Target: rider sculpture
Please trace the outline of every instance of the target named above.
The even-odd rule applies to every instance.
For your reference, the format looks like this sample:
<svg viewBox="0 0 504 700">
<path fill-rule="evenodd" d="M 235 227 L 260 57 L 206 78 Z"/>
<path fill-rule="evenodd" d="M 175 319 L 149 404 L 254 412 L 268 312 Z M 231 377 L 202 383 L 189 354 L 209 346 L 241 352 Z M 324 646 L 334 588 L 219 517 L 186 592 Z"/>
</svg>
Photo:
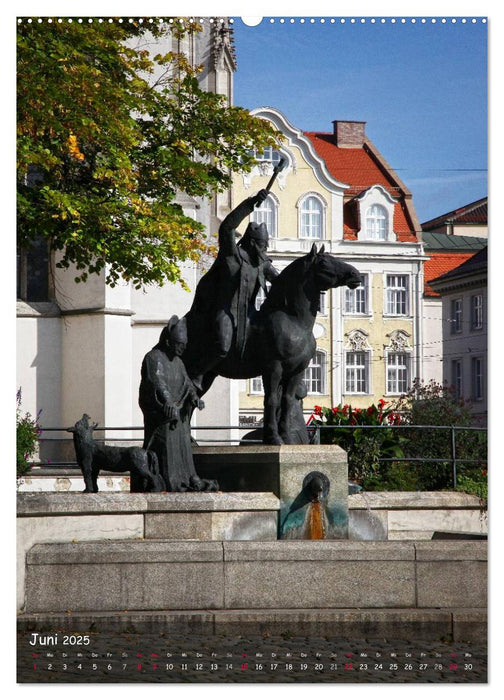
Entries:
<svg viewBox="0 0 504 700">
<path fill-rule="evenodd" d="M 271 282 L 279 274 L 266 255 L 268 244 L 268 231 L 265 223 L 250 222 L 240 240 L 236 240 L 239 234 L 236 230 L 243 220 L 253 212 L 254 208 L 262 203 L 268 195 L 267 190 L 263 189 L 237 206 L 223 221 L 219 229 L 219 250 L 216 261 L 198 285 L 192 309 L 198 316 L 199 323 L 209 328 L 205 352 L 193 374 L 195 386 L 202 388 L 203 378 L 206 373 L 211 371 L 231 352 L 236 353 L 237 358 L 243 357 L 251 317 L 255 312 L 255 302 L 257 294 L 262 289 L 266 294 L 266 282 Z"/>
</svg>

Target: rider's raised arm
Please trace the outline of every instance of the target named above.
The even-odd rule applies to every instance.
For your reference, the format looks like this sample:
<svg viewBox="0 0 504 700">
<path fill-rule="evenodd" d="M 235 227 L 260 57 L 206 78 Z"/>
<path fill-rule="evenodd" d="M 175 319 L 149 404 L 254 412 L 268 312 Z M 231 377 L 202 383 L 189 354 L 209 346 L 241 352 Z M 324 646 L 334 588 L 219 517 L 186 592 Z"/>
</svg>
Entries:
<svg viewBox="0 0 504 700">
<path fill-rule="evenodd" d="M 246 217 L 250 215 L 256 205 L 261 203 L 266 198 L 268 193 L 263 189 L 254 196 L 246 199 L 242 202 L 224 219 L 219 228 L 219 252 L 225 255 L 233 255 L 236 251 L 236 229 Z"/>
</svg>

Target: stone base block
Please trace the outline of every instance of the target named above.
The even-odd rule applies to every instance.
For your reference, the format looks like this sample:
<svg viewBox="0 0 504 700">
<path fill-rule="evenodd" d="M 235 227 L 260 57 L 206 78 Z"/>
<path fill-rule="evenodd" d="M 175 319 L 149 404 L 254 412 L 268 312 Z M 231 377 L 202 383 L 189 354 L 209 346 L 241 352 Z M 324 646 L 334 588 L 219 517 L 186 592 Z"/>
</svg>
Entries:
<svg viewBox="0 0 504 700">
<path fill-rule="evenodd" d="M 144 611 L 214 609 L 219 610 L 242 609 L 265 610 L 310 609 L 314 610 L 360 608 L 462 609 L 486 607 L 486 561 L 487 543 L 483 541 L 384 542 L 319 541 L 231 542 L 205 542 L 150 540 L 117 541 L 35 545 L 27 554 L 26 611 L 30 613 L 74 611 Z"/>
<path fill-rule="evenodd" d="M 172 513 L 150 513 L 145 515 L 145 538 L 150 539 L 181 539 L 205 541 L 210 540 L 252 540 L 269 541 L 277 539 L 277 511 L 267 512 L 200 512 Z"/>
<path fill-rule="evenodd" d="M 271 493 L 76 493 L 33 492 L 17 494 L 17 557 L 18 609 L 23 610 L 25 595 L 25 569 L 26 553 L 36 543 L 138 539 L 182 539 L 206 541 L 247 540 L 256 539 L 262 541 L 276 540 L 279 499 Z"/>
</svg>

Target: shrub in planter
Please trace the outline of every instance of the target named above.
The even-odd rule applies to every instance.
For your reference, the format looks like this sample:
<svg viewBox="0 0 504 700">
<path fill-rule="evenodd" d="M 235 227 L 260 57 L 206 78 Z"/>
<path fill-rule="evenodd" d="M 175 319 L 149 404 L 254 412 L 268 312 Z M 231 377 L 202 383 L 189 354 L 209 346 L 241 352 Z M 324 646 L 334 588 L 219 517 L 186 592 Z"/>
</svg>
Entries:
<svg viewBox="0 0 504 700">
<path fill-rule="evenodd" d="M 404 430 L 404 436 L 408 439 L 405 448 L 406 456 L 422 458 L 421 466 L 418 470 L 419 488 L 423 490 L 433 490 L 453 488 L 452 462 L 450 460 L 452 452 L 452 437 L 449 426 L 466 427 L 477 427 L 469 401 L 457 398 L 453 387 L 431 381 L 426 383 L 416 379 L 410 391 L 402 396 L 398 404 L 404 423 L 421 427 Z M 456 429 L 455 434 L 455 452 L 458 460 L 470 461 L 457 463 L 458 485 L 463 483 L 469 489 L 469 482 L 480 482 L 482 465 L 487 463 L 487 432 L 482 431 Z M 445 430 L 420 426 L 448 426 Z M 446 462 L 430 460 L 436 459 L 441 460 L 446 458 Z"/>
<path fill-rule="evenodd" d="M 16 410 L 16 454 L 17 478 L 21 477 L 29 473 L 33 465 L 31 459 L 37 451 L 39 436 L 42 432 L 39 426 L 38 421 L 41 411 L 40 411 L 35 419 L 27 412 L 23 414 L 21 410 L 21 390 L 19 388 L 16 399 L 17 403 Z"/>
<path fill-rule="evenodd" d="M 373 430 L 371 426 L 391 426 L 400 424 L 401 418 L 398 412 L 389 407 L 383 398 L 365 409 L 355 408 L 347 404 L 332 408 L 314 407 L 314 425 L 321 427 L 320 440 L 322 444 L 337 444 L 347 452 L 348 458 L 349 478 L 367 488 L 366 484 L 376 484 L 379 479 L 386 479 L 387 468 L 384 463 L 380 463 L 380 458 L 401 458 L 404 454 L 403 450 L 404 438 L 391 427 Z"/>
</svg>

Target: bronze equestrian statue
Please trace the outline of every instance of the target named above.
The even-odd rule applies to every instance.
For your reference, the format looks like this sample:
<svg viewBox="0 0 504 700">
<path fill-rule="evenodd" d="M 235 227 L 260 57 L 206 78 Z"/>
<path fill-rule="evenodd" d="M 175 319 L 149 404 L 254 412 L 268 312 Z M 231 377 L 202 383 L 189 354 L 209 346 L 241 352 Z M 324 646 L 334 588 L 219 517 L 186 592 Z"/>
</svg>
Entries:
<svg viewBox="0 0 504 700">
<path fill-rule="evenodd" d="M 297 402 L 296 391 L 316 350 L 313 330 L 321 292 L 334 287 L 347 286 L 354 290 L 361 282 L 361 276 L 356 269 L 313 245 L 310 253 L 293 261 L 279 275 L 266 255 L 268 236 L 265 224 L 249 224 L 243 237 L 236 243 L 236 228 L 268 194 L 268 188 L 243 202 L 223 220 L 219 230 L 219 251 L 216 261 L 199 282 L 192 307 L 186 315 L 188 342 L 183 358 L 188 373 L 202 396 L 218 375 L 236 379 L 262 376 L 265 393 L 263 443 L 268 444 L 297 443 L 294 426 Z M 265 289 L 267 280 L 272 284 L 264 302 L 257 312 L 254 299 L 260 288 Z"/>
</svg>

